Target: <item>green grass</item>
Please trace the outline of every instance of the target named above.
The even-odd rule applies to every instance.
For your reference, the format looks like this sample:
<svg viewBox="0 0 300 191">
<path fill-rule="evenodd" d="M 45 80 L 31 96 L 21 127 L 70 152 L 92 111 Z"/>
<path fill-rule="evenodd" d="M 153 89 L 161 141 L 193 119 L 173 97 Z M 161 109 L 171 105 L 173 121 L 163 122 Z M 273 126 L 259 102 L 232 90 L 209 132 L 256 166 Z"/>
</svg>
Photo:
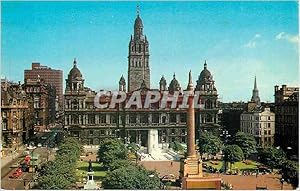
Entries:
<svg viewBox="0 0 300 191">
<path fill-rule="evenodd" d="M 253 160 L 251 163 L 252 164 L 246 164 L 242 162 L 236 162 L 232 164 L 232 169 L 237 169 L 241 170 L 252 169 L 250 170 L 254 169 L 257 169 L 257 167 L 259 164 L 254 162 Z"/>
<path fill-rule="evenodd" d="M 93 161 L 92 166 L 94 173 L 94 180 L 101 180 L 105 177 L 106 173 L 106 171 L 101 164 L 94 162 Z M 87 178 L 87 169 L 89 165 L 90 164 L 86 161 L 78 161 L 77 164 L 77 174 L 79 178 L 80 179 Z"/>
<path fill-rule="evenodd" d="M 213 161 L 202 162 L 205 163 L 209 166 L 210 166 L 219 170 L 219 168 L 220 170 L 223 164 L 223 161 L 215 161 L 211 160 Z"/>
<path fill-rule="evenodd" d="M 257 169 L 257 166 L 261 165 L 260 164 L 253 161 L 252 160 L 250 164 L 246 164 L 241 161 L 242 162 L 236 162 L 232 164 L 232 168 L 230 169 L 237 169 L 241 170 L 252 169 Z M 219 170 L 221 169 L 223 165 L 223 161 L 218 161 L 210 160 L 212 161 L 202 162 L 205 163 L 209 166 L 210 166 Z M 230 167 L 230 165 L 228 162 L 228 167 Z"/>
</svg>

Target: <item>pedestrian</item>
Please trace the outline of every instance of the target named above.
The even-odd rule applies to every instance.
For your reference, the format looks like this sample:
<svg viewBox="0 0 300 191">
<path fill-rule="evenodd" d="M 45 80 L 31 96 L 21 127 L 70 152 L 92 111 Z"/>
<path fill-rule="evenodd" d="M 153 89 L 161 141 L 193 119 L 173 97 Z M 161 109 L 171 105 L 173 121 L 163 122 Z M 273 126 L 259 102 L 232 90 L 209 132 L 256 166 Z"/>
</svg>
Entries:
<svg viewBox="0 0 300 191">
<path fill-rule="evenodd" d="M 171 166 L 173 166 L 173 162 L 171 160 Z"/>
</svg>

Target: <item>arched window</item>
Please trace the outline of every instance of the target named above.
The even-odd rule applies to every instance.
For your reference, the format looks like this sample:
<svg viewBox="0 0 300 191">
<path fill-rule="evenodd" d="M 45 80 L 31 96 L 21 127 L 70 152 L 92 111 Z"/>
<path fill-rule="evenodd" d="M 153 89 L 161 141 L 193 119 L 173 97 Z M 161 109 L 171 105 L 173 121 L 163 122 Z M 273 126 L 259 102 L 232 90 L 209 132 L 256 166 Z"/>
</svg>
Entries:
<svg viewBox="0 0 300 191">
<path fill-rule="evenodd" d="M 139 54 L 141 51 L 141 45 L 139 43 Z"/>
</svg>

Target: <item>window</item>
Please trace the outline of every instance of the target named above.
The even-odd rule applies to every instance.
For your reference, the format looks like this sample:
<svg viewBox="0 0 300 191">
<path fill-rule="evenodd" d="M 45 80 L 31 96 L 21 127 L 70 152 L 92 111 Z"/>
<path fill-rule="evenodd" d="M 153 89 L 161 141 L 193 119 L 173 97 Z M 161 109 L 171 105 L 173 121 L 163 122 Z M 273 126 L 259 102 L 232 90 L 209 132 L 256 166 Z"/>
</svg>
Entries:
<svg viewBox="0 0 300 191">
<path fill-rule="evenodd" d="M 268 128 L 270 128 L 270 125 L 272 124 L 268 123 Z"/>
<path fill-rule="evenodd" d="M 106 123 L 106 116 L 107 115 L 103 114 L 101 115 L 100 116 L 100 123 L 102 124 Z"/>
<path fill-rule="evenodd" d="M 89 135 L 93 135 L 94 131 L 93 133 L 93 130 L 90 130 L 89 133 Z"/>
<path fill-rule="evenodd" d="M 159 114 L 158 113 L 154 113 L 152 116 L 152 123 L 159 123 Z"/>
<path fill-rule="evenodd" d="M 105 131 L 104 130 L 100 130 L 100 135 L 105 135 Z"/>
<path fill-rule="evenodd" d="M 176 114 L 170 114 L 170 123 L 176 123 Z"/>
<path fill-rule="evenodd" d="M 140 122 L 143 123 L 148 123 L 148 115 L 146 114 L 141 114 L 140 117 Z"/>
<path fill-rule="evenodd" d="M 268 116 L 268 120 L 271 120 L 271 118 L 272 117 Z"/>
<path fill-rule="evenodd" d="M 180 121 L 181 123 L 185 123 L 186 121 L 186 113 L 182 113 L 181 115 L 180 113 Z"/>
<path fill-rule="evenodd" d="M 175 129 L 171 129 L 171 134 L 174 135 L 175 133 Z"/>
<path fill-rule="evenodd" d="M 129 123 L 136 123 L 136 114 L 130 114 L 129 121 Z"/>
<path fill-rule="evenodd" d="M 186 130 L 184 129 L 181 130 L 181 135 L 185 135 L 186 134 Z"/>
<path fill-rule="evenodd" d="M 116 117 L 113 115 L 111 115 L 110 118 L 110 122 L 111 124 L 115 124 L 116 122 Z"/>
</svg>

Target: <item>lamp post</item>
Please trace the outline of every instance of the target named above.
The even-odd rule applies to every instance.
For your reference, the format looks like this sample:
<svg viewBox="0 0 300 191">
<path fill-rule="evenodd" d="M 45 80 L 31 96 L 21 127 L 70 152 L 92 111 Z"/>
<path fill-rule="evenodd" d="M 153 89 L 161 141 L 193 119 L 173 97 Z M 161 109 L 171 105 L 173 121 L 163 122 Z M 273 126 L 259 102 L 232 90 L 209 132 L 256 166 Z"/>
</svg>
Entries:
<svg viewBox="0 0 300 191">
<path fill-rule="evenodd" d="M 281 185 L 281 190 L 283 190 L 284 179 L 282 178 L 280 179 Z"/>
</svg>

